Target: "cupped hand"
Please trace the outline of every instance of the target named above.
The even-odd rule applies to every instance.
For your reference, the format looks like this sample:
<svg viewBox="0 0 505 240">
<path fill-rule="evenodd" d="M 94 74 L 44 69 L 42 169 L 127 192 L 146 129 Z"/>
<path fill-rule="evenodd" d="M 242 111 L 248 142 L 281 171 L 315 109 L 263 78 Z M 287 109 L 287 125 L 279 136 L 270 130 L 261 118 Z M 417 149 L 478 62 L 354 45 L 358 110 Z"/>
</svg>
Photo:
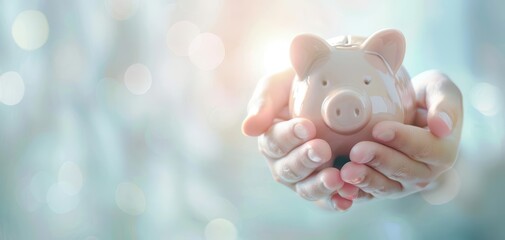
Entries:
<svg viewBox="0 0 505 240">
<path fill-rule="evenodd" d="M 452 167 L 457 157 L 462 127 L 463 112 L 461 92 L 455 84 L 445 75 L 437 71 L 429 71 L 421 74 L 412 79 L 416 95 L 418 109 L 414 126 L 400 123 L 387 121 L 379 123 L 374 127 L 372 135 L 375 141 L 360 142 L 353 147 L 350 153 L 351 162 L 347 163 L 341 170 L 341 177 L 346 182 L 360 188 L 358 199 L 385 198 L 399 198 L 422 190 L 431 186 L 435 187 L 439 176 Z"/>
<path fill-rule="evenodd" d="M 341 210 L 346 210 L 351 207 L 353 199 L 358 196 L 358 188 L 343 181 L 338 169 L 329 167 L 319 171 L 318 168 L 329 162 L 331 157 L 331 149 L 327 142 L 321 139 L 315 139 L 316 129 L 312 122 L 306 119 L 298 118 L 290 119 L 288 105 L 292 81 L 295 74 L 293 70 L 288 70 L 261 79 L 257 86 L 248 106 L 248 115 L 243 122 L 242 129 L 243 133 L 250 136 L 258 136 L 258 145 L 260 150 L 267 159 L 267 162 L 273 177 L 276 181 L 292 189 L 305 199 L 312 201 L 317 201 L 319 205 L 326 204 L 332 209 Z"/>
</svg>

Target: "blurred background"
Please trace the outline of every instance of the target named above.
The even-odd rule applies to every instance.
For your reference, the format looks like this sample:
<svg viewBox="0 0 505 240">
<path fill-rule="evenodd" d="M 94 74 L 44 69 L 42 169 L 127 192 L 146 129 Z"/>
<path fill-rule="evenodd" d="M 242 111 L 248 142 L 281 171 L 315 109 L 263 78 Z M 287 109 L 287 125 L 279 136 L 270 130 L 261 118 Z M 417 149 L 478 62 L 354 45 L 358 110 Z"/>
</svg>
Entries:
<svg viewBox="0 0 505 240">
<path fill-rule="evenodd" d="M 410 1 L 336 0 L 299 1 L 295 0 L 97 0 L 75 1 L 37 0 L 14 1 L 0 0 L 0 239 L 271 239 L 505 239 L 504 180 L 505 126 L 503 93 L 505 88 L 505 2 L 498 0 L 414 0 Z M 326 212 L 305 201 L 272 179 L 264 159 L 257 150 L 256 139 L 243 136 L 240 131 L 241 120 L 245 117 L 247 102 L 259 77 L 289 65 L 288 49 L 291 40 L 297 33 L 310 32 L 328 38 L 343 34 L 368 35 L 384 27 L 401 29 L 407 40 L 407 51 L 404 64 L 412 76 L 434 67 L 448 74 L 463 91 L 465 108 L 464 129 L 459 158 L 454 169 L 446 174 L 447 184 L 435 192 L 414 195 L 400 200 L 383 200 L 356 206 L 346 213 Z"/>
</svg>

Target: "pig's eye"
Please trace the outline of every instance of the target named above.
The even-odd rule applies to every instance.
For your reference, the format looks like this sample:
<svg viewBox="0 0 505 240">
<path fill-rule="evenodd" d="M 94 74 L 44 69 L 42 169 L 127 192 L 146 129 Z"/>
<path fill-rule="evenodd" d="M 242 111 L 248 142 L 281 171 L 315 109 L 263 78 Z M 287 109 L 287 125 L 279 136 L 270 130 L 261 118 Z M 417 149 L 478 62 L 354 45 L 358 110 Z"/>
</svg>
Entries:
<svg viewBox="0 0 505 240">
<path fill-rule="evenodd" d="M 365 85 L 369 85 L 370 84 L 372 80 L 371 76 L 365 76 L 363 81 Z"/>
<path fill-rule="evenodd" d="M 321 82 L 322 86 L 327 86 L 328 82 L 325 80 L 324 80 Z"/>
</svg>

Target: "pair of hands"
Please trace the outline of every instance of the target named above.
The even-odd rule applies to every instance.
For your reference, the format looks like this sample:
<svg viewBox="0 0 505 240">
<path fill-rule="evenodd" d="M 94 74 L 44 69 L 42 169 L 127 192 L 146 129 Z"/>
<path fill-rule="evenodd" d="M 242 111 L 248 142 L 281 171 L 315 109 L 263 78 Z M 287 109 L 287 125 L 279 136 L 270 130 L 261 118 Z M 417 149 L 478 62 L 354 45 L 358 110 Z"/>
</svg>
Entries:
<svg viewBox="0 0 505 240">
<path fill-rule="evenodd" d="M 372 134 L 375 141 L 365 141 L 357 143 L 350 151 L 350 161 L 343 166 L 341 170 L 329 167 L 318 171 L 318 167 L 332 160 L 330 145 L 322 139 L 315 139 L 316 130 L 312 122 L 306 119 L 289 117 L 288 105 L 292 83 L 295 73 L 290 69 L 267 77 L 260 80 L 248 106 L 248 115 L 243 122 L 242 132 L 249 136 L 258 136 L 259 149 L 267 159 L 270 170 L 275 180 L 297 192 L 301 197 L 336 210 L 344 211 L 350 208 L 354 202 L 376 198 L 400 198 L 436 185 L 437 178 L 444 172 L 451 168 L 456 159 L 461 135 L 463 113 L 461 92 L 447 76 L 436 71 L 430 71 L 419 74 L 412 81 L 416 95 L 417 112 L 413 125 L 406 125 L 401 123 L 388 121 L 381 122 L 374 126 Z"/>
</svg>

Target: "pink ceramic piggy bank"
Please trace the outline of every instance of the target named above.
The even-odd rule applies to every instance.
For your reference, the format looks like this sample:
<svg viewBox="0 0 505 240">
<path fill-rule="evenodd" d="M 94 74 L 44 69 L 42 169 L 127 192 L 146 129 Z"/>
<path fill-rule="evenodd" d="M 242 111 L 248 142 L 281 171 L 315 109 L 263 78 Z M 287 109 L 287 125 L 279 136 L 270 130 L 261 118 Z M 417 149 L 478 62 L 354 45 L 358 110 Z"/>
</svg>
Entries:
<svg viewBox="0 0 505 240">
<path fill-rule="evenodd" d="M 289 107 L 292 117 L 299 117 L 309 119 L 315 124 L 318 138 L 325 140 L 331 145 L 334 162 L 334 166 L 340 168 L 345 162 L 352 147 L 358 142 L 372 139 L 372 129 L 376 123 L 386 120 L 391 120 L 409 124 L 413 121 L 415 113 L 415 95 L 408 74 L 402 66 L 405 50 L 405 40 L 401 32 L 390 29 L 377 32 L 368 38 L 352 36 L 343 36 L 327 41 L 317 36 L 306 34 L 295 37 L 291 46 L 291 61 L 297 75 L 294 79 Z"/>
</svg>

